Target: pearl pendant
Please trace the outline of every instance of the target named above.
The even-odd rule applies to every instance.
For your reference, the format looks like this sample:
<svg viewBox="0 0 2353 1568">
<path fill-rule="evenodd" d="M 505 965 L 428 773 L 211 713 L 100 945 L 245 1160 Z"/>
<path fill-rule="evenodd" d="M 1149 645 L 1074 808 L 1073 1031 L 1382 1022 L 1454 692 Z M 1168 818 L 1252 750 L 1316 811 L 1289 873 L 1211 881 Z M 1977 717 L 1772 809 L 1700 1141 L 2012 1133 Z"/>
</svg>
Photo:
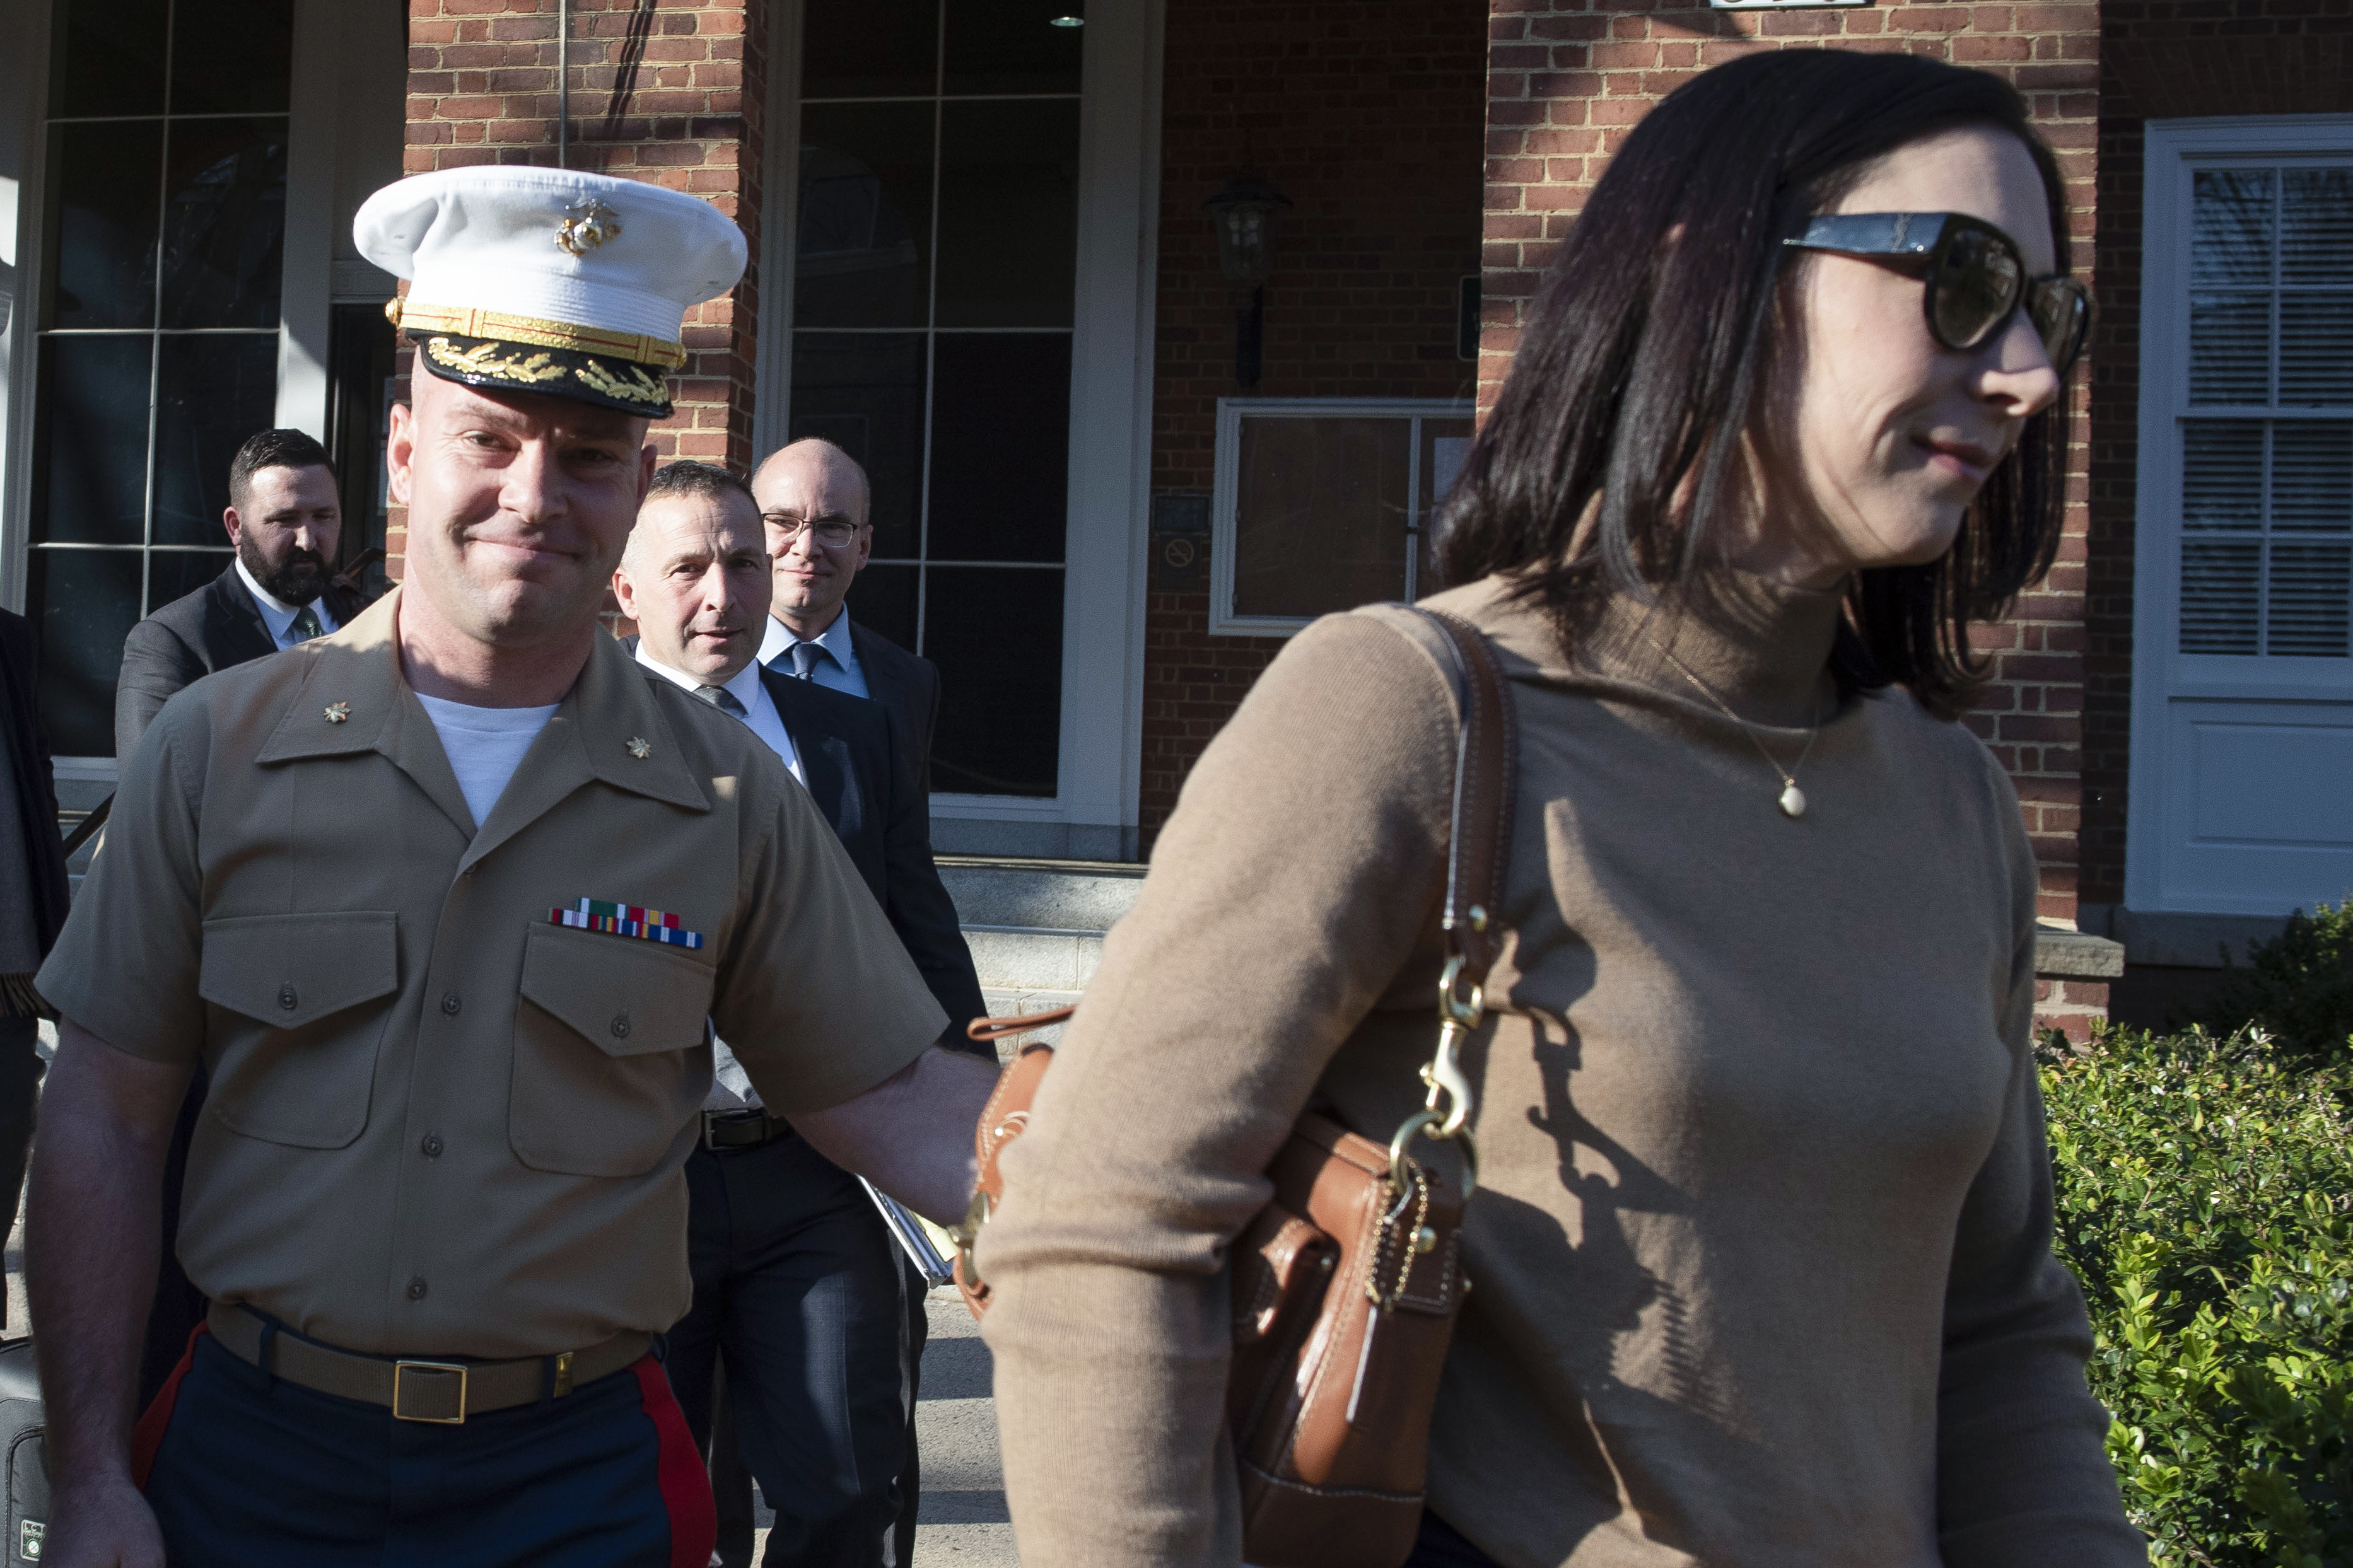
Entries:
<svg viewBox="0 0 2353 1568">
<path fill-rule="evenodd" d="M 1778 797 L 1778 806 L 1785 816 L 1793 819 L 1802 817 L 1807 808 L 1807 801 L 1805 795 L 1794 781 L 1789 781 Z"/>
</svg>

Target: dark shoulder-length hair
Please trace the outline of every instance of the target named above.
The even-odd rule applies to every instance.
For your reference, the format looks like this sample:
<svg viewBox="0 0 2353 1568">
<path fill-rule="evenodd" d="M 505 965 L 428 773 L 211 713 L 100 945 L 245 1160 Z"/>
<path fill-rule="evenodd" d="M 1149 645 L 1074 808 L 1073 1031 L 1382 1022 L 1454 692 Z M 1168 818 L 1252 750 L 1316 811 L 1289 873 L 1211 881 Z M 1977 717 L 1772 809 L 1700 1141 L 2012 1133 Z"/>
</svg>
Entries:
<svg viewBox="0 0 2353 1568">
<path fill-rule="evenodd" d="M 1804 49 L 1758 54 L 1704 73 L 1672 92 L 1639 124 L 1592 193 L 1544 280 L 1504 387 L 1448 500 L 1438 563 L 1451 584 L 1509 573 L 1516 593 L 1543 608 L 1572 650 L 1610 595 L 1686 588 L 1705 614 L 1707 576 L 1721 563 L 1724 503 L 1746 483 L 1737 436 L 1759 429 L 1790 322 L 1782 241 L 1850 190 L 1879 156 L 1940 131 L 1978 124 L 2017 135 L 2042 170 L 2060 267 L 2069 264 L 2062 176 L 2015 90 L 1994 76 L 1916 57 Z M 2065 398 L 2029 421 L 2017 447 L 1989 476 L 1949 552 L 1933 563 L 1858 572 L 1831 663 L 1845 689 L 1904 683 L 1929 711 L 1948 719 L 1964 709 L 1985 672 L 1968 647 L 1968 623 L 1995 618 L 2052 563 L 2063 508 Z"/>
</svg>

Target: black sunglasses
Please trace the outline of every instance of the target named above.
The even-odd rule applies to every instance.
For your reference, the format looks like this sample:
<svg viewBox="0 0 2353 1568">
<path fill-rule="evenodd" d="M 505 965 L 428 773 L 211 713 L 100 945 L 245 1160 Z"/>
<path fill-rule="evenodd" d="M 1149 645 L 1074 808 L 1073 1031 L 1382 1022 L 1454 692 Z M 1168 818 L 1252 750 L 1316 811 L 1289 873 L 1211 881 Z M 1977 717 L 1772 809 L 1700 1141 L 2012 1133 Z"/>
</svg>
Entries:
<svg viewBox="0 0 2353 1568">
<path fill-rule="evenodd" d="M 2003 329 L 2022 302 L 2056 372 L 2065 377 L 2081 350 L 2094 312 L 2090 288 L 2065 275 L 2031 279 L 2016 241 L 1995 226 L 1967 215 L 1946 213 L 1828 214 L 1811 218 L 1801 236 L 1783 240 L 1785 246 L 1873 258 L 1925 279 L 1924 310 L 1934 339 L 1946 348 L 1964 352 L 1978 348 Z"/>
</svg>

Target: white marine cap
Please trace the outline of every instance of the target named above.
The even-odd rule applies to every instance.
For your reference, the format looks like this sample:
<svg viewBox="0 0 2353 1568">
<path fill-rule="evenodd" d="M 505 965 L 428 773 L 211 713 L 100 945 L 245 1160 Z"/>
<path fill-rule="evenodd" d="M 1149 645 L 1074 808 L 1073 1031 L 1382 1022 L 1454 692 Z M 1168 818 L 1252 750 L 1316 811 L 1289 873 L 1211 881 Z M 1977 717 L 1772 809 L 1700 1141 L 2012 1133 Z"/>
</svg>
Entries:
<svg viewBox="0 0 2353 1568">
<path fill-rule="evenodd" d="M 406 178 L 372 195 L 353 220 L 356 247 L 372 262 L 412 282 L 408 295 L 385 311 L 418 347 L 418 361 L 439 376 L 475 386 L 572 397 L 656 418 L 671 412 L 664 375 L 685 363 L 681 330 L 688 308 L 731 290 L 747 265 L 745 239 L 736 224 L 703 199 L 642 183 L 545 167 L 506 165 L 453 169 Z"/>
</svg>

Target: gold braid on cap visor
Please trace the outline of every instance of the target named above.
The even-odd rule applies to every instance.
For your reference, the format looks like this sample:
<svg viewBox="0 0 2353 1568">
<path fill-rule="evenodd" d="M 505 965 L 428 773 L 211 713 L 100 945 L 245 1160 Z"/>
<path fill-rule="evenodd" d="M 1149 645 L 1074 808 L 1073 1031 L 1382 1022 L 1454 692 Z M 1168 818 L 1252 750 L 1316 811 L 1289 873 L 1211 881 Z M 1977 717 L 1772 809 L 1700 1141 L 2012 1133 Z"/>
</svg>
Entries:
<svg viewBox="0 0 2353 1568">
<path fill-rule="evenodd" d="M 395 327 L 417 334 L 438 332 L 469 338 L 486 338 L 547 348 L 567 350 L 670 369 L 683 366 L 687 356 L 681 344 L 640 334 L 628 334 L 545 319 L 483 310 L 452 308 L 396 299 L 386 303 L 385 315 Z"/>
</svg>

